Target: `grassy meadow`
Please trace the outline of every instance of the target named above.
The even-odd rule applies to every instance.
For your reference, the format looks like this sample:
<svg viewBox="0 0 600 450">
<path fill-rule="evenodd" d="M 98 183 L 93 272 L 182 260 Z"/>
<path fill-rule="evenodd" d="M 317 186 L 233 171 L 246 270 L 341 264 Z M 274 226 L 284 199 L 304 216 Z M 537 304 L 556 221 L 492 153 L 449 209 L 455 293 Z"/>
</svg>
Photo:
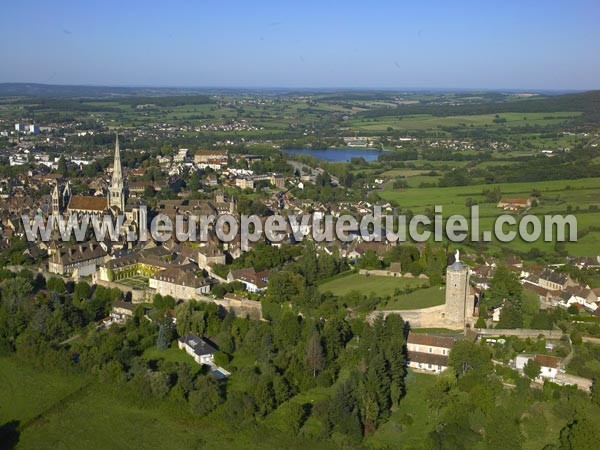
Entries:
<svg viewBox="0 0 600 450">
<path fill-rule="evenodd" d="M 373 293 L 383 297 L 388 296 L 393 296 L 397 289 L 413 288 L 423 286 L 427 284 L 426 280 L 415 278 L 389 277 L 385 276 L 363 275 L 357 273 L 345 277 L 332 280 L 324 283 L 319 286 L 320 292 L 325 292 L 329 291 L 337 296 L 343 296 L 353 291 L 357 291 L 365 295 Z"/>
<path fill-rule="evenodd" d="M 443 304 L 445 301 L 445 288 L 438 286 L 433 286 L 427 288 L 421 289 L 405 294 L 393 296 L 390 300 L 385 303 L 378 305 L 377 309 L 382 310 L 404 310 L 426 308 Z"/>
</svg>

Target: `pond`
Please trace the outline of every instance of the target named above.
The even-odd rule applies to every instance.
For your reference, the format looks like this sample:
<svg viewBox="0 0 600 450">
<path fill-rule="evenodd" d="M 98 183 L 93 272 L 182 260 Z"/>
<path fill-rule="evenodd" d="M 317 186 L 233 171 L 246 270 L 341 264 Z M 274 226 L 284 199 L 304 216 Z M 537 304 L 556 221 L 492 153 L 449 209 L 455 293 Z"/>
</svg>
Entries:
<svg viewBox="0 0 600 450">
<path fill-rule="evenodd" d="M 283 149 L 283 151 L 292 154 L 300 154 L 312 156 L 319 159 L 335 162 L 348 162 L 355 157 L 362 157 L 366 162 L 376 161 L 379 154 L 383 151 L 379 150 L 359 149 L 337 148 L 330 148 L 326 149 Z"/>
</svg>

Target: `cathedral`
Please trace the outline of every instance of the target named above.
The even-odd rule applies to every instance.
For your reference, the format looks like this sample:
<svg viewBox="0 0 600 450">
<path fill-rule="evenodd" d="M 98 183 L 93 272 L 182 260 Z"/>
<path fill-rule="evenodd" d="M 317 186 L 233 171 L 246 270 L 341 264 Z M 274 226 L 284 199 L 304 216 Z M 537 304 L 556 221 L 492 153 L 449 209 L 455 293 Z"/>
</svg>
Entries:
<svg viewBox="0 0 600 450">
<path fill-rule="evenodd" d="M 112 176 L 106 197 L 83 195 L 72 195 L 69 180 L 62 186 L 56 182 L 52 194 L 52 214 L 70 216 L 74 214 L 79 216 L 87 214 L 100 216 L 106 214 L 117 216 L 121 214 L 125 216 L 124 224 L 127 229 L 136 230 L 139 223 L 140 207 L 139 199 L 128 198 L 121 162 L 119 139 L 117 134 L 115 146 Z"/>
</svg>

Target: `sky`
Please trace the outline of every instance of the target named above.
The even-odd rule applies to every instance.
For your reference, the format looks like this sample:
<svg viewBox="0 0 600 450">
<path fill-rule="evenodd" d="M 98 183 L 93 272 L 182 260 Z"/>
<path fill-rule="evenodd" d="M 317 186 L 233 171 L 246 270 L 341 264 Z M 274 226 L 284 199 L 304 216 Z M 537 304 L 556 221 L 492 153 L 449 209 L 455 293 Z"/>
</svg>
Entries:
<svg viewBox="0 0 600 450">
<path fill-rule="evenodd" d="M 322 1 L 301 0 L 293 1 L 152 1 L 108 0 L 96 3 L 80 1 L 19 1 L 4 2 L 0 12 L 0 82 L 34 82 L 38 83 L 117 86 L 343 88 L 400 88 L 556 90 L 583 90 L 600 88 L 600 0 L 547 1 L 507 0 L 499 2 L 477 1 Z"/>
</svg>

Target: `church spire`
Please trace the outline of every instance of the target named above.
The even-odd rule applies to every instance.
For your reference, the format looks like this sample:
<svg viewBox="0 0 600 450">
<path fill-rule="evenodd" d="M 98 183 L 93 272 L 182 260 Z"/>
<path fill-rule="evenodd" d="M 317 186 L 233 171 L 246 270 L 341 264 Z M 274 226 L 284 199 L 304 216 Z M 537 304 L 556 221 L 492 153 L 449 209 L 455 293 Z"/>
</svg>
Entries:
<svg viewBox="0 0 600 450">
<path fill-rule="evenodd" d="M 119 184 L 123 185 L 122 184 L 122 171 L 120 154 L 119 139 L 117 132 L 116 137 L 115 151 L 113 167 L 112 180 L 112 185 L 113 187 Z"/>
<path fill-rule="evenodd" d="M 125 204 L 123 176 L 122 172 L 120 152 L 118 132 L 116 136 L 115 150 L 112 177 L 109 192 L 108 207 L 118 207 L 121 213 L 124 211 Z"/>
</svg>

